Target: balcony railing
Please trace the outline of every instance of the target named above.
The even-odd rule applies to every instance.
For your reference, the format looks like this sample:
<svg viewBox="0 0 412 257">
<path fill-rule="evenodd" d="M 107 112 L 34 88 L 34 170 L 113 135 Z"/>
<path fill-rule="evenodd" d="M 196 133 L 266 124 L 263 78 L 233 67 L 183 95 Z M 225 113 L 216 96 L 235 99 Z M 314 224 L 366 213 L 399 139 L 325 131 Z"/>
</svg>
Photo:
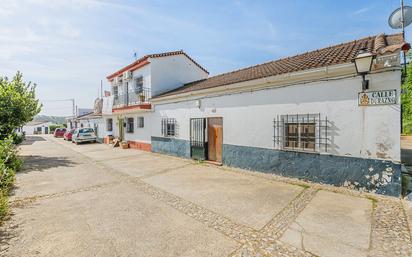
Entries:
<svg viewBox="0 0 412 257">
<path fill-rule="evenodd" d="M 128 93 L 115 96 L 114 97 L 113 107 L 116 108 L 124 107 L 129 106 L 145 104 L 150 103 L 151 95 L 151 90 L 148 88 L 141 88 L 143 89 L 129 91 Z"/>
</svg>

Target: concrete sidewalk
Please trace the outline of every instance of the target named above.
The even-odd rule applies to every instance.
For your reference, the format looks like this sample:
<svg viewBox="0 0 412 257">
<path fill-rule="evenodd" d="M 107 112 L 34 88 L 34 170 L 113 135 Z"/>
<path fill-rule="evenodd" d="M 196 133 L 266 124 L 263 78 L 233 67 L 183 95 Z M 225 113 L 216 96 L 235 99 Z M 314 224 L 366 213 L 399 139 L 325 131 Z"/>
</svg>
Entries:
<svg viewBox="0 0 412 257">
<path fill-rule="evenodd" d="M 411 236 L 406 213 L 401 200 L 361 193 L 343 189 L 306 183 L 290 179 L 220 167 L 211 166 L 173 157 L 133 150 L 124 150 L 100 144 L 75 145 L 62 140 L 49 137 L 30 137 L 20 149 L 25 159 L 25 168 L 17 177 L 17 187 L 12 197 L 13 217 L 2 227 L 1 254 L 7 256 L 259 256 L 412 256 Z"/>
</svg>

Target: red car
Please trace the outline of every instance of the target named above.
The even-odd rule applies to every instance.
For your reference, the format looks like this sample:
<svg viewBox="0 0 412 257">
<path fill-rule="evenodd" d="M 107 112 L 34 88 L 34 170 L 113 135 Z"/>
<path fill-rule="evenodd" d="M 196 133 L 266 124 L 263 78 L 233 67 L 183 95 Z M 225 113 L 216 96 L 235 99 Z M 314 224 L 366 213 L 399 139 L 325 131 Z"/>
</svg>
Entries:
<svg viewBox="0 0 412 257">
<path fill-rule="evenodd" d="M 63 135 L 64 140 L 71 141 L 72 139 L 73 131 L 74 133 L 75 129 L 69 129 L 71 130 L 67 130 L 64 134 L 64 137 Z"/>
<path fill-rule="evenodd" d="M 66 128 L 56 128 L 54 132 L 54 137 L 63 137 L 65 132 L 66 132 Z"/>
</svg>

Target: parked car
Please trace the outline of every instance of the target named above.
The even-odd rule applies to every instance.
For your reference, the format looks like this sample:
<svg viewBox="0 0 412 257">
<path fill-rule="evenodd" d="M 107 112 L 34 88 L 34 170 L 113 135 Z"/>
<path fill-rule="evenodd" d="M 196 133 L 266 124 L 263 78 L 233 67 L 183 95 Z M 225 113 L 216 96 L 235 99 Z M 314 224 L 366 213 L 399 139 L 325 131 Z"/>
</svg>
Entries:
<svg viewBox="0 0 412 257">
<path fill-rule="evenodd" d="M 75 129 L 69 129 L 71 130 L 67 130 L 64 135 L 64 137 L 63 135 L 64 140 L 71 141 L 72 139 L 72 134 L 74 133 Z"/>
<path fill-rule="evenodd" d="M 66 128 L 56 128 L 54 132 L 54 137 L 63 137 L 66 131 Z"/>
<path fill-rule="evenodd" d="M 72 135 L 72 142 L 76 144 L 78 144 L 84 142 L 90 142 L 95 143 L 97 139 L 95 132 L 93 128 L 79 128 L 75 130 Z"/>
</svg>

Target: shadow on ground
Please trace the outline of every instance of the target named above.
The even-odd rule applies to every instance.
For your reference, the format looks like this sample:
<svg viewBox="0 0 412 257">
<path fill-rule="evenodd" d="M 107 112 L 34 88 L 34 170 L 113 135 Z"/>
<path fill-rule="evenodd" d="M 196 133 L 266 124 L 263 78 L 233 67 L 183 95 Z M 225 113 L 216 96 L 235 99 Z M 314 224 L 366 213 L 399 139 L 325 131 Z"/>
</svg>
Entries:
<svg viewBox="0 0 412 257">
<path fill-rule="evenodd" d="M 65 157 L 47 157 L 36 155 L 31 155 L 29 156 L 22 156 L 22 159 L 24 164 L 22 170 L 18 172 L 21 173 L 27 173 L 33 171 L 44 171 L 51 168 L 64 167 L 72 167 L 77 163 Z"/>
<path fill-rule="evenodd" d="M 8 250 L 10 243 L 10 241 L 18 236 L 19 232 L 19 224 L 5 224 L 4 221 L 1 225 L 0 232 L 0 256 L 3 256 Z M 12 215 L 8 217 L 7 221 L 10 219 L 13 214 L 10 214 Z"/>
<path fill-rule="evenodd" d="M 26 136 L 24 141 L 20 144 L 23 145 L 31 145 L 35 142 L 42 141 L 46 141 L 43 137 L 39 136 Z"/>
</svg>

